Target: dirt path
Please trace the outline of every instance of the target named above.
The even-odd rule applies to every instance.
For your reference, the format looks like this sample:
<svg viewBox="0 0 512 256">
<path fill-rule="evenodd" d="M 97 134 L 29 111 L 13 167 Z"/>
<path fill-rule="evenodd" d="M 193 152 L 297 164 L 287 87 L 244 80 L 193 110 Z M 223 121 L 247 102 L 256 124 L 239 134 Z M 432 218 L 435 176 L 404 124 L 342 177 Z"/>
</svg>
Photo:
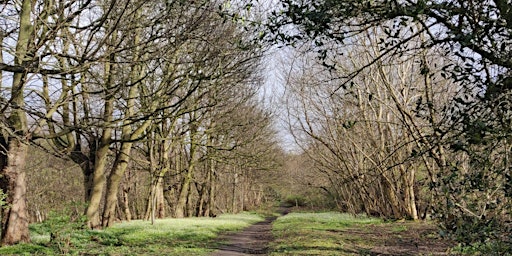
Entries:
<svg viewBox="0 0 512 256">
<path fill-rule="evenodd" d="M 254 224 L 239 232 L 223 236 L 222 239 L 228 242 L 224 245 L 220 246 L 219 250 L 210 255 L 212 256 L 232 256 L 255 255 L 268 255 L 269 243 L 274 239 L 271 232 L 272 228 L 272 222 L 278 218 L 274 216 L 272 217 L 267 217 L 264 221 Z M 277 211 L 281 216 L 290 213 L 290 207 L 279 207 Z"/>
<path fill-rule="evenodd" d="M 223 238 L 229 242 L 219 248 L 220 249 L 211 255 L 213 256 L 228 256 L 251 255 L 267 255 L 268 247 L 269 242 L 273 240 L 273 237 L 271 232 L 272 226 L 272 222 L 278 217 L 268 217 L 265 221 L 259 222 L 250 226 L 242 231 L 224 236 Z"/>
</svg>

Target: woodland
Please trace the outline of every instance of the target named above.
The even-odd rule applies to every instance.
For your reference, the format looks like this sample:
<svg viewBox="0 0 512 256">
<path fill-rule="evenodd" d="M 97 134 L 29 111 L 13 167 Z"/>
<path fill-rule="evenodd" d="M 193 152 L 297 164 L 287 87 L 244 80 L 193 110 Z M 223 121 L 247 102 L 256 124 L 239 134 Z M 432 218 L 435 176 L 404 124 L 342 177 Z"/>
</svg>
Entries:
<svg viewBox="0 0 512 256">
<path fill-rule="evenodd" d="M 84 223 L 87 229 L 104 229 L 120 221 L 210 216 L 284 204 L 379 217 L 388 220 L 434 220 L 444 236 L 466 245 L 484 244 L 500 255 L 512 252 L 512 91 L 512 0 L 287 0 L 275 1 L 253 0 L 144 0 L 0 0 L 0 166 L 1 246 L 30 242 L 29 224 L 43 222 L 57 212 Z"/>
</svg>

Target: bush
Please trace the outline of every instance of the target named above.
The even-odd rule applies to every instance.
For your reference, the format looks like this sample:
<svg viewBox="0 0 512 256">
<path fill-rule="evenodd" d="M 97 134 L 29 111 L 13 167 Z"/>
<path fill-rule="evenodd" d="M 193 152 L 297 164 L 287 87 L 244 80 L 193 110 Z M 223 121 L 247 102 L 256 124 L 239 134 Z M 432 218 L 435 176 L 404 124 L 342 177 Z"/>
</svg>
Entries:
<svg viewBox="0 0 512 256">
<path fill-rule="evenodd" d="M 437 194 L 437 199 L 434 209 L 433 217 L 439 221 L 447 235 L 459 242 L 463 248 L 484 254 L 498 255 L 511 254 L 512 234 L 512 176 L 510 164 L 510 149 L 512 145 L 512 130 L 492 130 L 497 128 L 491 121 L 487 120 L 489 123 L 474 121 L 466 129 L 464 137 L 456 141 L 451 147 L 449 164 L 438 175 L 438 180 L 433 186 Z"/>
<path fill-rule="evenodd" d="M 307 199 L 304 197 L 300 195 L 293 195 L 286 197 L 282 203 L 282 206 L 289 207 L 302 207 L 307 205 Z"/>
</svg>

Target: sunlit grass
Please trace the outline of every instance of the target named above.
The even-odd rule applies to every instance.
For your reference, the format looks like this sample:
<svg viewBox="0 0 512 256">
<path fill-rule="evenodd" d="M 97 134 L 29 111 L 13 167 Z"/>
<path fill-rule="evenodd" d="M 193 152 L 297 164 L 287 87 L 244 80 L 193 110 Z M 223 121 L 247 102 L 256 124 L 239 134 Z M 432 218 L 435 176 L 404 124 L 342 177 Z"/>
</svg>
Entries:
<svg viewBox="0 0 512 256">
<path fill-rule="evenodd" d="M 58 242 L 50 243 L 50 230 L 45 229 L 40 223 L 31 227 L 32 243 L 5 247 L 0 247 L 0 255 L 60 255 L 64 254 L 87 255 L 205 255 L 213 251 L 217 244 L 216 239 L 220 233 L 239 230 L 253 223 L 263 220 L 259 215 L 247 213 L 232 215 L 221 215 L 216 218 L 192 218 L 156 220 L 154 226 L 148 221 L 135 221 L 119 223 L 110 228 L 98 231 L 86 230 L 74 230 L 69 233 L 61 234 L 61 238 Z"/>
<path fill-rule="evenodd" d="M 410 255 L 446 255 L 453 244 L 447 240 L 443 240 L 437 235 L 435 223 L 425 221 L 410 221 L 390 222 L 379 219 L 332 212 L 322 213 L 293 213 L 279 218 L 274 222 L 273 229 L 275 239 L 271 246 L 272 256 L 293 255 Z"/>
<path fill-rule="evenodd" d="M 369 218 L 363 215 L 355 216 L 351 214 L 334 212 L 323 212 L 319 213 L 291 213 L 280 218 L 274 223 L 278 225 L 296 224 L 298 221 L 313 228 L 322 228 L 345 227 L 354 225 L 359 224 L 371 224 L 380 223 L 383 221 L 381 219 L 373 218 Z"/>
<path fill-rule="evenodd" d="M 275 240 L 272 245 L 273 251 L 272 255 L 276 256 L 285 255 L 357 255 L 366 250 L 365 241 L 357 237 L 343 237 L 342 230 L 352 227 L 364 228 L 365 225 L 383 223 L 380 219 L 333 212 L 326 212 L 322 213 L 291 213 L 285 216 L 279 218 L 274 222 L 273 229 Z M 355 244 L 362 245 L 357 248 L 352 247 Z"/>
</svg>

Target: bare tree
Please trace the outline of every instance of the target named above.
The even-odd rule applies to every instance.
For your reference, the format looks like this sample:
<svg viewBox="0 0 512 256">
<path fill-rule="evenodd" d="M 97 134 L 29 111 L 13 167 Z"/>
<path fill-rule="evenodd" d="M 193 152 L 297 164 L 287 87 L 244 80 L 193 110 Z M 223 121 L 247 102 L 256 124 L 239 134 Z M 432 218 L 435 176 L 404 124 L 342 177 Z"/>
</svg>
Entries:
<svg viewBox="0 0 512 256">
<path fill-rule="evenodd" d="M 418 193 L 420 184 L 426 185 L 428 180 L 417 180 L 417 170 L 423 170 L 420 175 L 435 179 L 433 170 L 418 156 L 420 151 L 433 144 L 425 145 L 424 138 L 432 133 L 438 127 L 443 117 L 439 110 L 446 106 L 449 95 L 456 95 L 445 80 L 418 71 L 437 61 L 423 55 L 384 59 L 354 77 L 351 84 L 339 89 L 336 86 L 340 77 L 372 62 L 379 53 L 378 43 L 379 30 L 375 30 L 355 39 L 358 43 L 343 52 L 344 59 L 336 57 L 329 59 L 339 68 L 324 73 L 322 64 L 307 56 L 304 60 L 305 65 L 300 67 L 301 76 L 292 75 L 290 79 L 289 124 L 296 129 L 295 136 L 309 156 L 317 163 L 320 170 L 332 184 L 329 193 L 338 197 L 336 201 L 342 209 L 357 212 L 362 211 L 368 214 L 378 214 L 393 218 L 406 218 L 418 219 L 418 197 L 421 208 L 426 208 L 428 204 L 428 194 L 424 201 Z M 432 83 L 436 83 L 436 90 L 432 88 Z"/>
<path fill-rule="evenodd" d="M 60 44 L 62 41 L 61 32 L 69 27 L 72 22 L 76 21 L 78 16 L 87 11 L 92 1 L 71 1 L 67 4 L 57 4 L 51 1 L 23 1 L 19 2 L 11 1 L 5 1 L 0 4 L 2 25 L 1 31 L 2 37 L 2 53 L 7 53 L 1 61 L 0 68 L 1 72 L 11 74 L 6 81 L 13 82 L 10 87 L 4 85 L 0 86 L 2 90 L 1 110 L 2 114 L 2 151 L 0 163 L 3 175 L 2 188 L 8 195 L 7 202 L 10 206 L 3 215 L 2 244 L 11 244 L 28 241 L 28 222 L 25 196 L 26 192 L 25 174 L 23 170 L 28 146 L 32 140 L 41 136 L 30 122 L 41 120 L 48 117 L 33 110 L 38 110 L 33 99 L 33 93 L 37 91 L 31 83 L 37 83 L 41 76 L 48 75 L 68 74 L 76 71 L 62 68 L 58 64 L 57 55 L 70 56 Z"/>
</svg>

